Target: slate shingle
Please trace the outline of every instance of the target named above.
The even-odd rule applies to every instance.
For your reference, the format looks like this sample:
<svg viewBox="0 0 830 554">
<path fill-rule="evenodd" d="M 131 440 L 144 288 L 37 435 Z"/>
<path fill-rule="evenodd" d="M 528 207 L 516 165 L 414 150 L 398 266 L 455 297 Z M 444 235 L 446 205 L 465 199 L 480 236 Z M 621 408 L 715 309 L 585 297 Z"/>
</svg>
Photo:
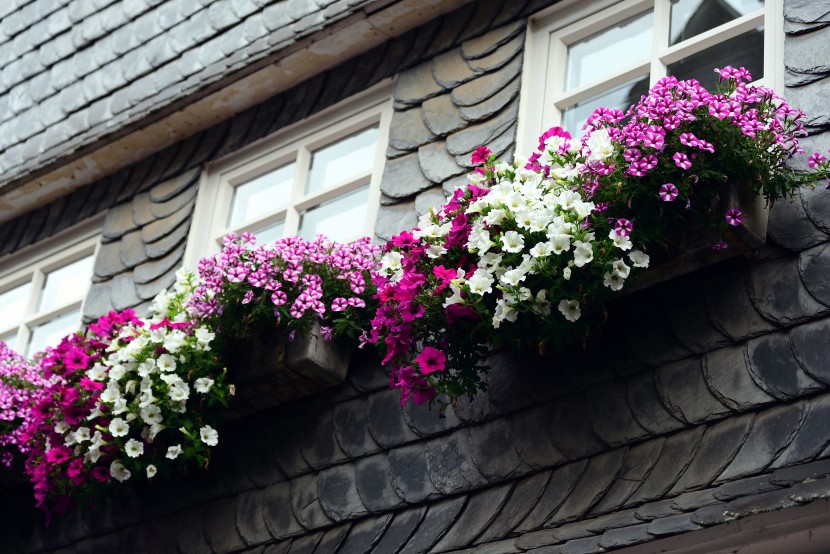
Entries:
<svg viewBox="0 0 830 554">
<path fill-rule="evenodd" d="M 426 443 L 424 454 L 429 478 L 434 487 L 443 494 L 448 495 L 478 487 L 486 484 L 486 480 L 478 471 L 473 461 L 469 442 L 469 438 L 464 430 L 457 430 L 451 434 L 442 436 Z"/>
<path fill-rule="evenodd" d="M 502 508 L 511 488 L 511 484 L 490 487 L 478 493 L 470 495 L 463 510 L 456 520 L 453 525 L 433 548 L 434 551 L 440 552 L 464 547 L 470 545 L 475 537 L 488 528 L 490 523 Z"/>
</svg>

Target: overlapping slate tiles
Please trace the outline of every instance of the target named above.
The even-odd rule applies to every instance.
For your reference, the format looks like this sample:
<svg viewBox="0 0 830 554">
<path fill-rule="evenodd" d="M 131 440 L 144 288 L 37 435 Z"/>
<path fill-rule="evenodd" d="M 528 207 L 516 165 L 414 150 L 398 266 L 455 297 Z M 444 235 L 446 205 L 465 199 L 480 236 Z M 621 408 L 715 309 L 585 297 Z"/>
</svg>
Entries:
<svg viewBox="0 0 830 554">
<path fill-rule="evenodd" d="M 7 2 L 0 18 L 0 144 L 5 152 L 0 157 L 0 167 L 8 180 L 90 142 L 121 125 L 149 113 L 263 57 L 284 48 L 363 9 L 368 0 L 332 1 L 297 0 L 194 2 L 183 0 L 116 2 L 112 0 L 59 1 L 35 0 L 14 10 L 15 2 Z"/>
<path fill-rule="evenodd" d="M 462 42 L 459 46 L 429 60 L 400 76 L 394 93 L 395 109 L 391 125 L 386 164 L 381 186 L 383 196 L 375 232 L 379 238 L 387 240 L 399 231 L 417 225 L 417 216 L 444 202 L 446 194 L 466 181 L 465 174 L 471 171 L 470 155 L 478 146 L 487 145 L 500 157 L 510 158 L 515 139 L 520 78 L 526 23 L 518 21 L 497 28 L 482 36 Z"/>
<path fill-rule="evenodd" d="M 200 171 L 196 169 L 184 173 L 136 195 L 131 200 L 118 205 L 107 212 L 102 231 L 102 242 L 95 260 L 93 282 L 84 305 L 84 317 L 89 321 L 113 309 L 120 310 L 141 305 L 175 282 L 175 273 L 181 264 L 198 186 Z"/>
</svg>

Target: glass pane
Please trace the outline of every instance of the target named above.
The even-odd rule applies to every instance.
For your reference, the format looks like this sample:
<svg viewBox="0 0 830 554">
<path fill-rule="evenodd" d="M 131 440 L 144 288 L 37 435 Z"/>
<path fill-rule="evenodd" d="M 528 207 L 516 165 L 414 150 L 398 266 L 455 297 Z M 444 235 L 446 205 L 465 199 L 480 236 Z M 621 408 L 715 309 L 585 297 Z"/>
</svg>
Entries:
<svg viewBox="0 0 830 554">
<path fill-rule="evenodd" d="M 763 78 L 764 35 L 762 26 L 754 30 L 726 41 L 696 54 L 691 55 L 675 63 L 668 66 L 668 73 L 675 76 L 681 80 L 693 78 L 699 80 L 702 85 L 711 91 L 718 82 L 718 75 L 712 70 L 729 65 L 736 67 L 744 67 L 750 71 L 754 80 Z"/>
<path fill-rule="evenodd" d="M 31 289 L 31 283 L 26 283 L 13 289 L 7 291 L 0 294 L 0 328 L 16 327 L 24 319 L 26 307 L 29 297 Z"/>
<path fill-rule="evenodd" d="M 653 12 L 650 11 L 622 22 L 601 32 L 573 44 L 569 47 L 566 70 L 566 91 L 600 80 L 611 73 L 634 63 L 648 59 L 651 55 L 652 45 Z"/>
<path fill-rule="evenodd" d="M 625 112 L 633 104 L 639 101 L 641 96 L 648 92 L 649 76 L 644 76 L 623 84 L 613 89 L 601 93 L 567 108 L 563 110 L 562 119 L 562 127 L 567 130 L 574 136 L 582 136 L 582 127 L 589 116 L 597 107 L 605 107 L 611 109 L 619 109 Z"/>
<path fill-rule="evenodd" d="M 0 340 L 8 345 L 12 349 L 17 350 L 17 330 L 0 336 Z"/>
<path fill-rule="evenodd" d="M 236 187 L 235 187 L 230 216 L 228 222 L 229 227 L 234 228 L 268 214 L 284 206 L 289 203 L 295 170 L 295 163 L 292 162 Z"/>
<path fill-rule="evenodd" d="M 31 338 L 25 355 L 30 358 L 34 353 L 39 352 L 44 350 L 46 346 L 57 346 L 62 338 L 80 329 L 81 318 L 79 309 L 65 314 L 57 317 L 43 324 L 32 329 Z"/>
<path fill-rule="evenodd" d="M 301 219 L 299 235 L 308 240 L 313 239 L 317 233 L 322 233 L 332 240 L 341 241 L 350 240 L 364 232 L 368 200 L 368 185 L 345 195 L 322 204 L 303 213 Z"/>
<path fill-rule="evenodd" d="M 69 302 L 83 297 L 90 285 L 93 265 L 93 256 L 88 256 L 51 272 L 46 275 L 45 283 L 40 295 L 37 311 L 39 313 L 54 309 Z"/>
<path fill-rule="evenodd" d="M 282 238 L 284 234 L 285 222 L 281 221 L 265 227 L 255 232 L 257 239 L 257 244 L 260 245 L 273 242 L 280 238 Z"/>
<path fill-rule="evenodd" d="M 676 44 L 764 7 L 764 0 L 672 0 L 671 13 L 670 45 Z"/>
<path fill-rule="evenodd" d="M 321 190 L 355 177 L 371 173 L 375 162 L 376 147 L 380 128 L 376 125 L 334 143 L 317 150 L 312 153 L 311 165 L 305 192 L 309 193 Z"/>
</svg>

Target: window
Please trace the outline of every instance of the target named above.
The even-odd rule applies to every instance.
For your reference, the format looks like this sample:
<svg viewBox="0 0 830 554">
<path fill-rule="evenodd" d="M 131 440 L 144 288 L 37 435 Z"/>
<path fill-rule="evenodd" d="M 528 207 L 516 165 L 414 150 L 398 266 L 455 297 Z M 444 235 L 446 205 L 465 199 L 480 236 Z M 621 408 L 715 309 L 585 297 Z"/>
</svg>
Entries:
<svg viewBox="0 0 830 554">
<path fill-rule="evenodd" d="M 10 256 L 0 264 L 3 269 L 0 274 L 0 338 L 17 351 L 28 357 L 48 346 L 56 346 L 64 336 L 82 328 L 82 304 L 90 287 L 96 250 L 99 239 L 97 232 L 100 227 L 100 217 L 93 222 Z"/>
<path fill-rule="evenodd" d="M 350 241 L 372 233 L 380 195 L 379 186 L 385 157 L 391 109 L 391 93 L 387 86 L 306 120 L 263 140 L 209 167 L 202 182 L 189 242 L 186 264 L 192 267 L 201 256 L 218 250 L 223 236 L 230 231 L 255 233 L 260 243 L 296 234 L 310 240 L 319 232 L 336 241 Z"/>
<path fill-rule="evenodd" d="M 539 133 L 554 125 L 561 125 L 573 134 L 579 134 L 587 117 L 598 106 L 623 109 L 636 102 L 657 80 L 669 74 L 681 79 L 694 78 L 710 89 L 717 83 L 717 76 L 711 69 L 728 65 L 749 68 L 756 83 L 772 87 L 780 84 L 783 70 L 783 25 L 781 0 L 601 0 L 597 1 L 565 2 L 531 20 L 523 86 L 522 126 L 520 152 L 531 153 Z"/>
</svg>

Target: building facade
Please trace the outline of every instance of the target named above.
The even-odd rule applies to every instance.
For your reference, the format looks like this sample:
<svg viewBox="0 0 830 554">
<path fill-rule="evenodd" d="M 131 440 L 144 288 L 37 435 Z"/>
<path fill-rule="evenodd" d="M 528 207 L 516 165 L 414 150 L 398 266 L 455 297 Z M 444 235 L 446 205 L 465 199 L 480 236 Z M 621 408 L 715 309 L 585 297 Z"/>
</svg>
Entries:
<svg viewBox="0 0 830 554">
<path fill-rule="evenodd" d="M 224 232 L 250 230 L 265 238 L 321 232 L 345 241 L 370 233 L 382 241 L 417 224 L 417 219 L 467 180 L 472 150 L 487 144 L 501 159 L 532 152 L 537 134 L 555 123 L 576 131 L 595 105 L 625 106 L 665 74 L 712 80 L 711 67 L 742 64 L 808 114 L 807 151 L 830 147 L 830 6 L 811 0 L 522 0 L 508 3 L 486 0 L 21 0 L 0 6 L 0 169 L 0 338 L 28 355 L 114 308 L 145 310 L 151 298 L 174 282 L 176 269 L 218 249 Z M 753 259 L 737 258 L 627 295 L 613 303 L 600 348 L 540 359 L 493 352 L 488 392 L 448 410 L 444 418 L 420 405 L 403 407 L 373 353 L 355 352 L 346 383 L 333 390 L 226 423 L 211 468 L 76 511 L 44 528 L 25 486 L 2 491 L 0 535 L 9 552 L 320 552 L 743 552 L 823 552 L 830 543 L 830 363 L 830 198 L 822 185 L 771 207 L 767 244 Z"/>
</svg>

